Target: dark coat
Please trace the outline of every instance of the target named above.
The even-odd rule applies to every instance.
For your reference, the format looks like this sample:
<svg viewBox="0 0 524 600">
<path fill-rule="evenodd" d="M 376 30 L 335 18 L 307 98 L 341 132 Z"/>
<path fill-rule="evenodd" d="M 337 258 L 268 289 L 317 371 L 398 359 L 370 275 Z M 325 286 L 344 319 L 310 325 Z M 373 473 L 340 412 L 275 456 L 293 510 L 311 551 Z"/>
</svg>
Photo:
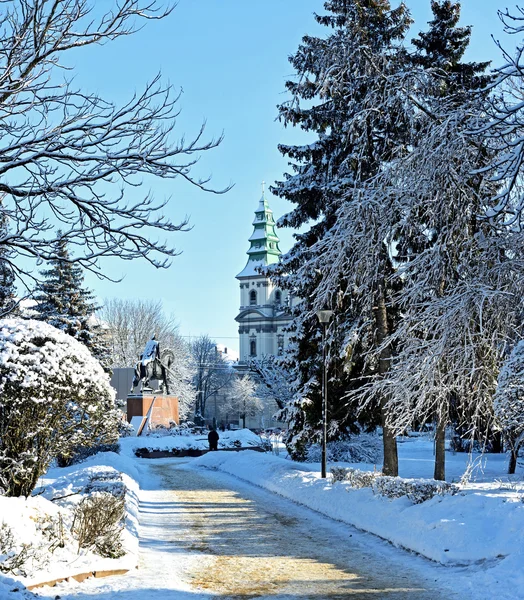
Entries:
<svg viewBox="0 0 524 600">
<path fill-rule="evenodd" d="M 211 449 L 217 449 L 218 439 L 219 441 L 219 435 L 217 431 L 215 430 L 211 430 L 208 434 L 208 440 L 210 448 Z"/>
</svg>

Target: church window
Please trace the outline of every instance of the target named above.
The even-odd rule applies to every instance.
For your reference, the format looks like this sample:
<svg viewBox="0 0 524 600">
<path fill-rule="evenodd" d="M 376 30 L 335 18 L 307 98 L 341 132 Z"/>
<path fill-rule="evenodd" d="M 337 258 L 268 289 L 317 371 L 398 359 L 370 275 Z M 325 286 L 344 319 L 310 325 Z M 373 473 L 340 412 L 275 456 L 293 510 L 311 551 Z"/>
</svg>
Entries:
<svg viewBox="0 0 524 600">
<path fill-rule="evenodd" d="M 282 299 L 282 295 L 280 290 L 277 290 L 275 293 L 275 301 L 277 305 L 281 304 Z"/>
<path fill-rule="evenodd" d="M 257 303 L 257 294 L 255 290 L 251 290 L 249 299 L 250 301 L 250 305 L 256 305 Z"/>
<path fill-rule="evenodd" d="M 256 357 L 257 353 L 256 344 L 256 339 L 251 339 L 250 342 L 250 356 L 252 357 Z"/>
</svg>

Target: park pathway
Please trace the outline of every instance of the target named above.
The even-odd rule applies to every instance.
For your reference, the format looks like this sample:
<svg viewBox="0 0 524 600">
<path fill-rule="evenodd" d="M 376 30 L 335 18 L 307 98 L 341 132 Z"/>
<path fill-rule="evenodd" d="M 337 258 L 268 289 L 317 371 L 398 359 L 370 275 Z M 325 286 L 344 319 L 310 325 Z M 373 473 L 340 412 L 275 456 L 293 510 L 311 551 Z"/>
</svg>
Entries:
<svg viewBox="0 0 524 600">
<path fill-rule="evenodd" d="M 424 600 L 450 600 L 454 595 L 436 590 L 433 576 L 426 582 L 408 566 L 421 560 L 347 526 L 323 517 L 305 508 L 224 474 L 186 469 L 175 459 L 163 459 L 141 464 L 149 473 L 149 486 L 141 492 L 141 556 L 139 569 L 125 576 L 84 582 L 72 589 L 65 586 L 57 591 L 61 599 L 134 600 L 200 600 L 212 598 L 243 600 L 254 598 L 277 600 L 355 600 L 359 599 Z"/>
</svg>

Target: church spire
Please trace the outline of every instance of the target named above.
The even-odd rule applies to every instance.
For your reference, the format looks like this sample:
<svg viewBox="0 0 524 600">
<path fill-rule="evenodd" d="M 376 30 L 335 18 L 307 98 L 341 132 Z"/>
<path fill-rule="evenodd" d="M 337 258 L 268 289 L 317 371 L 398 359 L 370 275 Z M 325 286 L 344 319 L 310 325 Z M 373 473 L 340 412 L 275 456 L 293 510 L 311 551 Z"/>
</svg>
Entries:
<svg viewBox="0 0 524 600">
<path fill-rule="evenodd" d="M 263 267 L 277 262 L 281 253 L 279 246 L 279 239 L 275 230 L 275 223 L 272 210 L 270 208 L 266 198 L 264 188 L 265 182 L 262 182 L 262 196 L 259 202 L 259 206 L 255 212 L 255 218 L 253 222 L 254 229 L 252 234 L 249 239 L 250 247 L 247 253 L 249 257 L 246 266 L 237 276 L 237 278 L 261 276 L 256 270 L 257 267 Z"/>
</svg>

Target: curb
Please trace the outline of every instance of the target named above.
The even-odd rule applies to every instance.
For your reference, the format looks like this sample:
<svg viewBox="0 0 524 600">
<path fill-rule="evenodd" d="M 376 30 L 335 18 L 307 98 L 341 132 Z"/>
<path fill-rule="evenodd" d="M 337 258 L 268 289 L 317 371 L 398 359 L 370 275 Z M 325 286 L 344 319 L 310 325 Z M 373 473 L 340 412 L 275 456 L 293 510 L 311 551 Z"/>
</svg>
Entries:
<svg viewBox="0 0 524 600">
<path fill-rule="evenodd" d="M 80 583 L 91 577 L 100 578 L 118 575 L 123 575 L 129 572 L 129 569 L 117 569 L 113 570 L 108 570 L 92 571 L 68 576 L 44 582 L 28 585 L 25 587 L 29 590 L 46 586 L 53 587 L 59 583 L 66 581 L 74 580 Z"/>
</svg>

